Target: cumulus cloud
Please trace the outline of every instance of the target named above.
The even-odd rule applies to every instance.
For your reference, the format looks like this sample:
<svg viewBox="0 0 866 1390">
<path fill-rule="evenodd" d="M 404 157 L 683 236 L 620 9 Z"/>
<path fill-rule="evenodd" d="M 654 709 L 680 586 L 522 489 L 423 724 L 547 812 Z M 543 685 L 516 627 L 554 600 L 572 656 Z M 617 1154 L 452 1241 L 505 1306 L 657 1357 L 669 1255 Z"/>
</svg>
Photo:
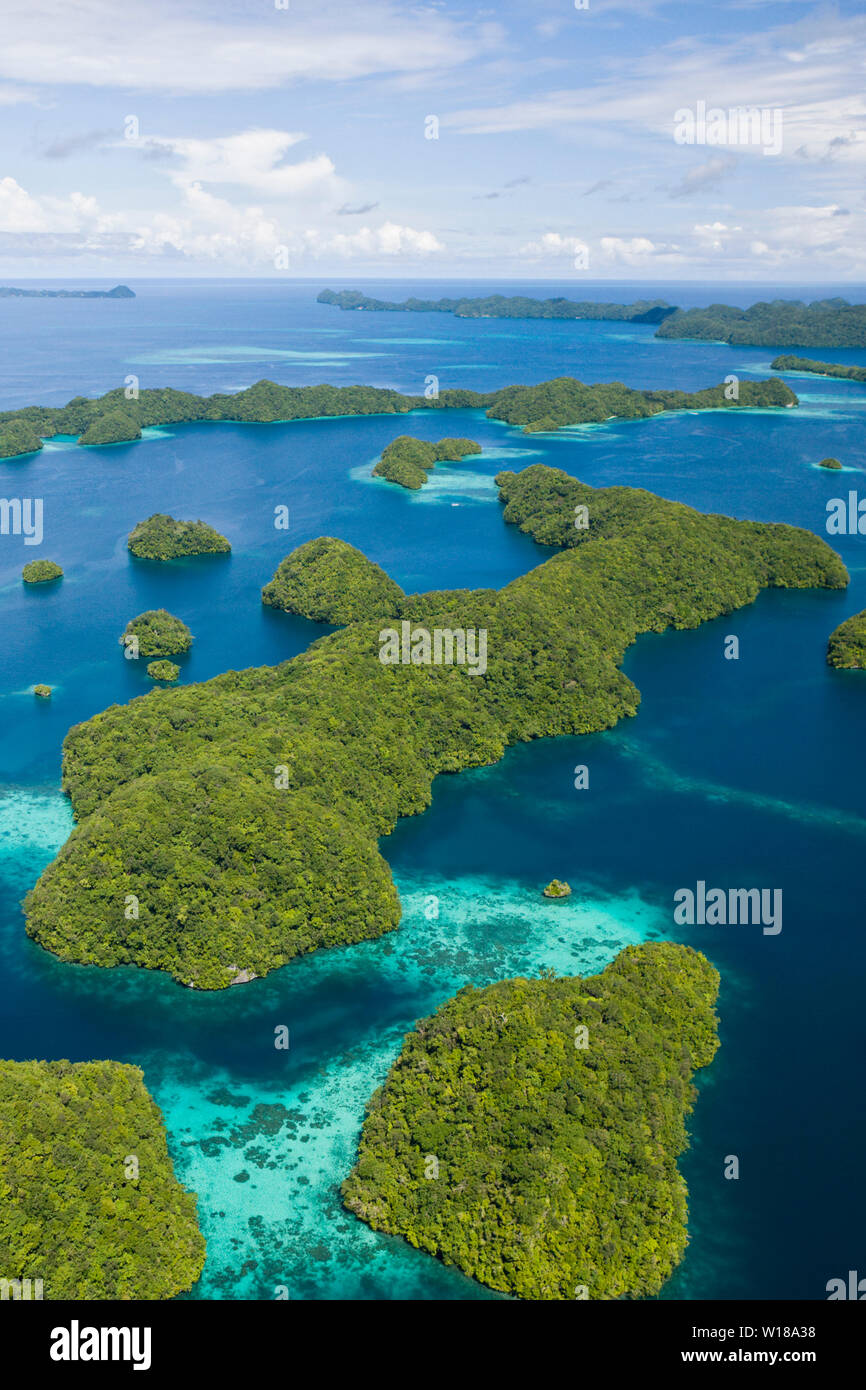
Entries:
<svg viewBox="0 0 866 1390">
<path fill-rule="evenodd" d="M 176 159 L 170 171 L 177 183 L 206 183 L 244 187 L 268 197 L 293 197 L 328 188 L 335 171 L 333 161 L 326 155 L 320 154 L 298 162 L 286 162 L 288 150 L 308 138 L 304 134 L 271 129 L 251 129 L 231 135 L 206 139 L 182 137 L 151 137 L 119 144 Z"/>
<path fill-rule="evenodd" d="M 104 212 L 96 199 L 77 192 L 63 198 L 32 195 L 11 177 L 0 180 L 0 235 L 4 249 L 33 257 L 41 254 L 121 253 L 133 259 L 152 260 L 166 257 L 254 269 L 274 269 L 279 251 L 285 250 L 292 264 L 326 256 L 336 259 L 416 259 L 445 250 L 442 242 L 430 231 L 387 221 L 378 226 L 366 225 L 349 234 L 319 228 L 285 229 L 278 214 L 255 204 L 238 205 L 209 191 L 198 180 L 185 183 L 177 206 L 170 211 L 116 214 Z"/>
<path fill-rule="evenodd" d="M 527 243 L 520 248 L 520 255 L 535 259 L 547 258 L 551 257 L 588 255 L 589 248 L 583 240 L 575 236 L 563 235 L 556 232 L 547 232 L 538 240 Z"/>
<path fill-rule="evenodd" d="M 318 233 L 306 235 L 305 247 L 317 254 L 327 251 L 348 258 L 364 255 L 392 257 L 402 255 L 426 255 L 445 250 L 444 246 L 433 233 L 387 221 L 378 228 L 364 227 L 350 234 L 338 233 L 321 237 Z"/>
</svg>

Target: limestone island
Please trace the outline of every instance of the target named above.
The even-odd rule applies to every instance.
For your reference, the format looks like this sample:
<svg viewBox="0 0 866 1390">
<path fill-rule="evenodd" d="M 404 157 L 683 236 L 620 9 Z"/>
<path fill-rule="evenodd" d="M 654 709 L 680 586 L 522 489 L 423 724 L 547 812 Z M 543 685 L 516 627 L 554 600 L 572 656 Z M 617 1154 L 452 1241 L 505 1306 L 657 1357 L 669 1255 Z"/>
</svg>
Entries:
<svg viewBox="0 0 866 1390">
<path fill-rule="evenodd" d="M 12 1297 L 51 1300 L 163 1300 L 189 1289 L 198 1280 L 204 1264 L 205 1244 L 196 1220 L 196 1197 L 177 1182 L 168 1150 L 162 1114 L 144 1086 L 141 1068 L 112 1061 L 4 1061 L 0 1061 L 0 1241 L 3 1285 L 13 1283 Z"/>
<path fill-rule="evenodd" d="M 716 1014 L 719 974 L 701 953 L 674 942 L 625 947 L 602 973 L 586 978 L 514 978 L 480 988 L 466 986 L 407 1034 L 399 1057 L 368 1104 L 355 1167 L 341 1187 L 344 1205 L 375 1230 L 398 1236 L 500 1293 L 527 1300 L 609 1300 L 655 1296 L 683 1257 L 687 1242 L 687 1189 L 676 1160 L 689 1144 L 685 1121 L 697 1098 L 691 1075 L 711 1063 L 719 1045 Z"/>
<path fill-rule="evenodd" d="M 191 646 L 193 639 L 190 630 L 184 622 L 164 609 L 147 611 L 130 620 L 119 640 L 124 647 L 131 647 L 135 638 L 138 655 L 146 657 L 164 657 L 186 652 Z"/>
<path fill-rule="evenodd" d="M 133 413 L 116 407 L 93 419 L 77 441 L 80 446 L 103 446 L 137 441 L 141 438 L 141 428 Z"/>
<path fill-rule="evenodd" d="M 52 686 L 45 684 L 38 684 L 33 687 L 33 695 L 39 698 L 46 699 L 51 698 L 52 692 Z"/>
<path fill-rule="evenodd" d="M 826 457 L 819 462 L 819 467 L 831 470 L 842 470 L 842 463 L 837 459 L 833 457 Z"/>
<path fill-rule="evenodd" d="M 543 891 L 543 895 L 548 898 L 559 899 L 570 896 L 572 892 L 570 885 L 566 882 L 554 878 Z"/>
<path fill-rule="evenodd" d="M 445 438 L 437 442 L 428 442 L 404 434 L 392 441 L 385 449 L 373 470 L 374 476 L 380 476 L 405 488 L 413 490 L 419 489 L 427 483 L 429 470 L 439 461 L 458 461 L 468 455 L 482 453 L 481 444 L 466 438 Z"/>
<path fill-rule="evenodd" d="M 831 635 L 828 642 L 827 663 L 834 668 L 861 670 L 866 669 L 866 609 L 841 623 Z"/>
<path fill-rule="evenodd" d="M 777 300 L 757 303 L 744 310 L 730 305 L 719 304 L 677 312 L 664 320 L 655 333 L 657 338 L 712 340 L 738 345 L 779 346 L 866 347 L 866 304 L 852 304 L 840 297 L 807 303 L 801 301 Z"/>
<path fill-rule="evenodd" d="M 811 359 L 794 356 L 780 356 L 775 358 L 771 364 L 772 369 L 781 371 L 794 370 L 824 376 L 843 379 L 848 379 L 858 382 L 866 382 L 866 368 L 829 363 Z"/>
<path fill-rule="evenodd" d="M 525 432 L 623 418 L 648 418 L 667 410 L 740 409 L 798 405 L 797 396 L 778 378 L 740 383 L 738 400 L 728 400 L 724 383 L 695 392 L 634 390 L 616 382 L 588 386 L 574 378 L 564 377 L 530 386 L 517 385 L 486 392 L 455 388 L 440 390 L 438 397 L 410 396 L 391 389 L 358 385 L 341 387 L 327 385 L 290 387 L 263 380 L 233 395 L 221 394 L 203 397 L 169 388 L 144 389 L 135 400 L 127 400 L 121 387 L 99 398 L 76 397 L 63 407 L 32 407 L 0 412 L 0 457 L 19 457 L 41 449 L 44 440 L 63 434 L 76 438 L 81 445 L 107 445 L 140 440 L 143 428 L 207 421 L 242 423 L 286 423 L 300 419 L 403 414 L 422 409 L 484 409 L 489 418 L 524 427 Z"/>
<path fill-rule="evenodd" d="M 28 584 L 36 584 L 50 582 L 63 577 L 63 570 L 57 563 L 47 560 L 38 560 L 30 562 L 23 567 L 22 574 L 22 581 Z"/>
<path fill-rule="evenodd" d="M 640 301 L 629 304 L 598 303 L 590 301 L 574 301 L 561 297 L 543 300 L 524 296 L 491 295 L 486 297 L 430 300 L 410 298 L 402 302 L 392 302 L 372 298 L 356 290 L 334 291 L 325 289 L 317 297 L 317 302 L 349 311 L 387 312 L 442 312 L 465 318 L 484 318 L 594 320 L 658 324 L 677 310 L 664 300 Z"/>
<path fill-rule="evenodd" d="M 282 561 L 271 580 L 262 590 L 262 603 L 312 620 L 340 626 L 363 619 L 372 612 L 390 613 L 404 596 L 401 587 L 358 549 L 344 541 L 330 537 L 319 537 L 300 546 Z"/>
<path fill-rule="evenodd" d="M 25 420 L 13 420 L 0 424 L 0 458 L 15 458 L 38 452 L 43 446 L 42 440 L 29 423 Z"/>
<path fill-rule="evenodd" d="M 751 603 L 764 587 L 844 589 L 849 579 L 844 564 L 821 537 L 802 529 L 704 514 L 636 488 L 591 488 L 557 469 L 536 465 L 497 477 L 505 520 L 558 552 L 502 588 L 407 594 L 382 582 L 382 570 L 332 540 L 285 567 L 288 605 L 340 622 L 345 596 L 336 576 L 343 564 L 353 573 L 352 622 L 279 665 L 229 671 L 203 683 L 161 689 L 104 711 L 69 730 L 64 746 L 63 785 L 77 817 L 72 834 L 26 899 L 27 931 L 61 959 L 108 966 L 134 964 L 165 970 L 186 986 L 225 989 L 233 972 L 251 971 L 260 978 L 307 952 L 376 938 L 399 925 L 401 904 L 381 847 L 399 819 L 427 809 L 436 776 L 496 763 L 513 743 L 608 729 L 637 712 L 640 694 L 619 666 L 638 633 L 690 628 Z M 414 638 L 458 634 L 442 663 L 413 660 Z M 408 659 L 383 663 L 383 631 L 397 632 Z M 467 664 L 467 647 L 484 631 L 485 667 Z M 123 913 L 129 892 L 140 900 L 140 917 L 132 924 Z M 589 529 L 574 528 L 575 507 L 588 507 Z M 307 566 L 325 581 L 307 592 L 302 575 Z"/>
<path fill-rule="evenodd" d="M 166 514 L 157 513 L 137 524 L 128 537 L 128 548 L 132 554 L 139 558 L 151 560 L 166 561 L 187 556 L 216 553 L 230 553 L 231 547 L 230 542 L 212 527 L 201 521 L 179 521 Z"/>
<path fill-rule="evenodd" d="M 136 297 L 134 292 L 126 285 L 118 285 L 110 290 L 71 290 L 25 289 L 14 287 L 0 287 L 0 298 L 18 297 L 27 298 L 65 298 L 88 299 L 130 299 Z"/>
<path fill-rule="evenodd" d="M 162 659 L 150 662 L 146 669 L 147 675 L 152 679 L 157 681 L 172 682 L 176 681 L 180 672 L 180 666 L 170 661 Z"/>
</svg>

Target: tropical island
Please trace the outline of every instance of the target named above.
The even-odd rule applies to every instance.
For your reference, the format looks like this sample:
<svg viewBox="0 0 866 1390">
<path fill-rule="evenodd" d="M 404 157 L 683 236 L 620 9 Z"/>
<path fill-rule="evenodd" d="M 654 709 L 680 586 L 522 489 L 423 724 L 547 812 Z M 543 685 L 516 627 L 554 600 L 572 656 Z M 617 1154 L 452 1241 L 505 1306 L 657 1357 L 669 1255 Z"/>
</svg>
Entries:
<svg viewBox="0 0 866 1390">
<path fill-rule="evenodd" d="M 387 445 L 373 470 L 373 474 L 411 490 L 418 490 L 427 483 L 429 471 L 439 461 L 458 461 L 468 455 L 482 453 L 481 445 L 468 438 L 445 438 L 437 442 L 424 441 L 404 434 Z"/>
<path fill-rule="evenodd" d="M 828 642 L 827 661 L 830 666 L 840 669 L 866 670 L 866 609 L 842 622 L 831 635 Z"/>
<path fill-rule="evenodd" d="M 615 418 L 646 418 L 668 410 L 796 406 L 798 398 L 780 378 L 740 383 L 738 400 L 728 399 L 725 383 L 696 392 L 635 390 L 620 383 L 585 385 L 574 378 L 564 377 L 531 386 L 515 385 L 488 392 L 451 388 L 440 391 L 438 397 L 410 396 L 388 388 L 324 385 L 288 388 L 265 379 L 232 395 L 218 394 L 206 398 L 168 388 L 144 389 L 135 400 L 127 400 L 119 387 L 99 398 L 76 397 L 64 407 L 30 407 L 0 412 L 0 457 L 15 457 L 41 449 L 43 440 L 59 435 L 75 437 L 81 445 L 100 445 L 138 441 L 144 428 L 197 422 L 270 423 L 329 417 L 398 414 L 424 409 L 484 409 L 489 418 L 523 426 L 526 432 Z"/>
<path fill-rule="evenodd" d="M 177 664 L 165 659 L 151 661 L 146 668 L 147 675 L 152 679 L 157 681 L 172 682 L 176 681 L 180 672 L 180 668 Z"/>
<path fill-rule="evenodd" d="M 332 291 L 324 290 L 317 297 L 317 302 L 334 306 L 346 311 L 393 312 L 442 312 L 465 318 L 501 318 L 617 321 L 656 324 L 677 311 L 664 300 L 638 301 L 631 304 L 596 303 L 591 301 L 574 301 L 561 297 L 542 300 L 524 296 L 504 296 L 499 294 L 476 298 L 425 300 L 412 297 L 402 302 L 392 302 L 372 298 L 357 290 Z"/>
<path fill-rule="evenodd" d="M 166 561 L 182 557 L 213 553 L 227 553 L 231 551 L 230 542 L 212 527 L 201 521 L 179 521 L 167 514 L 156 513 L 144 521 L 138 523 L 128 537 L 128 548 L 132 554 L 139 558 L 151 560 Z"/>
<path fill-rule="evenodd" d="M 46 699 L 50 698 L 52 693 L 52 686 L 41 683 L 33 686 L 33 693 L 37 698 Z"/>
<path fill-rule="evenodd" d="M 37 452 L 43 447 L 43 440 L 26 420 L 9 419 L 8 423 L 0 424 L 0 458 L 14 458 Z"/>
<path fill-rule="evenodd" d="M 372 612 L 392 613 L 404 597 L 403 590 L 379 567 L 354 546 L 333 537 L 321 537 L 300 545 L 280 563 L 271 581 L 262 588 L 262 603 L 312 620 L 339 626 L 362 620 Z"/>
<path fill-rule="evenodd" d="M 853 380 L 857 382 L 866 382 L 866 368 L 825 362 L 801 357 L 783 355 L 775 358 L 771 364 L 772 370 L 787 371 L 798 371 L 835 378 Z"/>
<path fill-rule="evenodd" d="M 133 442 L 141 439 L 141 427 L 134 415 L 125 409 L 113 408 L 94 418 L 81 435 L 77 442 L 82 446 L 102 446 Z"/>
<path fill-rule="evenodd" d="M 74 290 L 26 289 L 15 287 L 0 287 L 0 298 L 19 297 L 34 298 L 72 298 L 95 299 L 130 299 L 136 297 L 134 292 L 126 285 L 118 285 L 109 291 L 95 290 Z"/>
<path fill-rule="evenodd" d="M 548 898 L 557 899 L 561 899 L 570 896 L 572 892 L 570 885 L 566 882 L 558 879 L 554 879 L 543 889 L 543 895 Z"/>
<path fill-rule="evenodd" d="M 797 300 L 777 300 L 757 303 L 744 310 L 730 305 L 714 304 L 706 308 L 679 310 L 660 325 L 655 336 L 659 338 L 712 340 L 737 345 L 779 346 L 866 347 L 866 304 L 851 304 L 840 297 L 809 303 Z"/>
<path fill-rule="evenodd" d="M 27 563 L 22 570 L 22 581 L 28 584 L 36 584 L 50 582 L 63 577 L 63 570 L 57 563 L 47 560 L 38 560 Z"/>
<path fill-rule="evenodd" d="M 834 457 L 828 456 L 820 461 L 818 466 L 830 470 L 841 470 L 843 466 L 839 460 Z"/>
<path fill-rule="evenodd" d="M 711 1063 L 718 1046 L 716 1003 L 720 976 L 701 953 L 672 942 L 626 947 L 599 976 L 503 980 L 481 989 L 467 986 L 409 1033 L 384 1083 L 369 1101 L 355 1168 L 341 1187 L 344 1205 L 374 1229 L 399 1236 L 501 1293 L 532 1300 L 605 1300 L 656 1295 L 684 1254 L 687 1241 L 687 1190 L 676 1159 L 689 1146 L 685 1120 L 695 1101 L 694 1071 Z"/>
<path fill-rule="evenodd" d="M 562 297 L 542 300 L 529 297 L 493 295 L 481 298 L 407 299 L 399 303 L 373 298 L 357 290 L 321 291 L 316 301 L 348 311 L 383 312 L 442 312 L 465 318 L 505 318 L 614 321 L 657 325 L 656 338 L 699 339 L 747 345 L 866 346 L 866 304 L 852 305 L 841 297 L 811 302 L 780 300 L 757 303 L 745 309 L 723 304 L 684 310 L 660 300 L 618 304 L 573 301 Z"/>
<path fill-rule="evenodd" d="M 119 640 L 124 647 L 134 646 L 138 655 L 148 657 L 164 657 L 185 652 L 190 648 L 193 640 L 190 630 L 184 622 L 164 609 L 147 611 L 130 620 Z"/>
<path fill-rule="evenodd" d="M 177 1182 L 168 1151 L 162 1114 L 145 1088 L 141 1068 L 110 1061 L 0 1061 L 0 1264 L 4 1280 L 41 1280 L 44 1301 L 168 1299 L 191 1287 L 201 1275 L 206 1245 L 196 1221 L 196 1197 Z"/>
<path fill-rule="evenodd" d="M 260 977 L 307 951 L 376 938 L 400 923 L 400 900 L 378 843 L 401 818 L 426 809 L 436 775 L 495 763 L 512 743 L 606 729 L 638 711 L 639 692 L 618 666 L 638 632 L 688 628 L 751 603 L 763 587 L 844 589 L 849 579 L 841 560 L 819 536 L 793 527 L 707 516 L 639 489 L 594 489 L 555 469 L 537 465 L 497 477 L 506 520 L 561 551 L 503 588 L 403 595 L 371 569 L 369 611 L 364 611 L 362 564 L 355 559 L 353 621 L 282 664 L 228 672 L 204 683 L 160 690 L 106 710 L 70 730 L 64 744 L 63 785 L 78 819 L 73 833 L 26 900 L 27 931 L 61 959 L 108 966 L 131 963 L 164 970 L 186 985 L 216 990 L 253 974 Z M 398 622 L 410 641 L 413 628 L 484 632 L 489 654 L 483 674 L 450 664 L 382 663 L 382 637 Z M 308 560 L 327 582 L 314 601 L 319 617 L 338 621 L 344 593 L 333 577 L 348 560 L 339 543 L 324 540 Z M 290 602 L 313 611 L 299 574 L 289 570 Z M 123 910 L 129 892 L 140 902 L 139 918 L 129 922 Z M 589 529 L 574 529 L 576 505 L 588 508 Z"/>
</svg>

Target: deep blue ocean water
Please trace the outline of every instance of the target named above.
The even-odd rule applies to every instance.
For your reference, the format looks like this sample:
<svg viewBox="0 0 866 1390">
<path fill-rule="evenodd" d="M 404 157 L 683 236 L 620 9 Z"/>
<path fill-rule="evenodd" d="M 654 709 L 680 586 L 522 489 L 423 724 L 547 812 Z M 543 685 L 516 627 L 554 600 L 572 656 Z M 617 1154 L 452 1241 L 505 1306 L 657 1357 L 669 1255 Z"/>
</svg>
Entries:
<svg viewBox="0 0 866 1390">
<path fill-rule="evenodd" d="M 609 733 L 516 747 L 496 766 L 437 780 L 432 807 L 381 843 L 404 901 L 402 926 L 379 941 L 299 960 L 259 982 L 213 995 L 191 993 L 156 973 L 65 966 L 27 940 L 18 902 L 68 834 L 72 817 L 59 789 L 61 741 L 70 725 L 150 687 L 141 664 L 124 660 L 116 639 L 130 616 L 163 605 L 187 620 L 197 640 L 181 664 L 183 681 L 293 656 L 321 629 L 261 607 L 258 592 L 287 550 L 318 534 L 338 535 L 363 549 L 408 589 L 501 585 L 550 554 L 502 522 L 493 476 L 543 460 L 595 485 L 636 484 L 702 509 L 823 530 L 827 498 L 866 488 L 866 387 L 787 373 L 802 405 L 792 411 L 687 413 L 528 437 L 471 411 L 258 426 L 198 425 L 150 431 L 140 444 L 88 450 L 57 440 L 27 461 L 0 463 L 0 495 L 44 498 L 43 546 L 0 535 L 0 934 L 0 1056 L 136 1061 L 165 1115 L 178 1176 L 197 1193 L 209 1260 L 192 1297 L 271 1298 L 284 1286 L 292 1298 L 486 1298 L 488 1293 L 398 1240 L 377 1236 L 341 1210 L 337 1186 L 351 1165 L 366 1098 L 383 1077 L 407 1029 L 460 986 L 543 969 L 592 974 L 628 942 L 659 936 L 704 949 L 722 972 L 720 1053 L 703 1076 L 682 1168 L 690 1187 L 690 1246 L 663 1298 L 824 1298 L 826 1281 L 866 1262 L 861 1167 L 864 967 L 862 870 L 866 833 L 863 725 L 866 677 L 825 667 L 826 636 L 845 617 L 866 607 L 866 537 L 833 539 L 852 575 L 847 593 L 765 593 L 751 607 L 692 632 L 640 638 L 625 665 L 644 697 L 638 716 Z M 137 374 L 142 385 L 231 392 L 265 376 L 289 384 L 362 382 L 422 393 L 426 377 L 478 389 L 566 374 L 645 387 L 706 387 L 729 374 L 767 376 L 774 350 L 655 340 L 650 326 L 459 320 L 447 315 L 349 314 L 314 303 L 323 282 L 142 282 L 135 301 L 4 301 L 0 409 L 99 394 Z M 622 300 L 660 297 L 681 305 L 860 293 L 832 288 L 393 284 L 363 286 L 383 298 L 498 291 Z M 782 888 L 784 930 L 674 926 L 673 891 L 701 879 L 713 886 Z M 155 510 L 207 520 L 232 539 L 232 556 L 161 565 L 132 560 L 125 546 L 130 527 Z M 369 475 L 385 443 L 408 429 L 424 439 L 463 433 L 482 442 L 484 454 L 434 472 L 430 487 L 412 496 Z M 26 589 L 19 569 L 33 557 L 55 558 L 66 570 L 60 584 Z M 558 875 L 576 889 L 567 903 L 545 903 L 539 888 Z M 832 349 L 805 354 L 866 366 L 866 351 Z M 851 471 L 830 475 L 814 465 L 829 453 Z M 289 506 L 289 533 L 273 529 L 274 507 Z M 590 790 L 574 790 L 576 764 L 590 766 Z M 726 635 L 740 637 L 740 661 L 723 659 Z M 274 1050 L 276 1025 L 290 1027 L 290 1051 Z M 739 1156 L 740 1180 L 724 1180 L 725 1159 Z M 56 687 L 50 703 L 31 695 L 40 680 Z"/>
</svg>

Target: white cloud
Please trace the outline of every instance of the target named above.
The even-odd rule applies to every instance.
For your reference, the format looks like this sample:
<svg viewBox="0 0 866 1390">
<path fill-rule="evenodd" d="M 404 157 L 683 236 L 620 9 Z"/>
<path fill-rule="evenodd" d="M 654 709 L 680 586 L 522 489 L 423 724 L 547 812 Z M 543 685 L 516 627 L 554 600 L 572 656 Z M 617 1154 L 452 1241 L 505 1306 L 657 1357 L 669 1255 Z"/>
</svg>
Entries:
<svg viewBox="0 0 866 1390">
<path fill-rule="evenodd" d="M 709 107 L 779 109 L 783 112 L 784 156 L 792 156 L 803 146 L 817 158 L 832 149 L 840 160 L 866 160 L 866 97 L 863 80 L 866 16 L 842 16 L 828 10 L 819 17 L 763 32 L 733 26 L 705 41 L 682 37 L 665 49 L 656 48 L 642 63 L 630 57 L 604 81 L 499 105 L 458 111 L 443 117 L 443 125 L 465 133 L 486 134 L 578 128 L 589 132 L 607 127 L 630 139 L 637 134 L 661 136 L 672 141 L 675 111 L 704 99 Z M 735 145 L 738 152 L 761 155 L 760 145 Z"/>
<path fill-rule="evenodd" d="M 67 255 L 100 254 L 105 250 L 146 261 L 165 257 L 262 270 L 274 270 L 277 250 L 285 246 L 292 266 L 319 258 L 389 260 L 423 258 L 446 249 L 433 232 L 387 221 L 376 227 L 365 226 L 349 234 L 317 228 L 286 228 L 279 215 L 254 204 L 239 206 L 206 190 L 197 180 L 182 185 L 180 203 L 170 212 L 106 213 L 94 198 L 75 192 L 64 198 L 32 195 L 11 178 L 0 180 L 0 234 L 4 234 L 4 249 L 35 257 L 43 246 L 46 254 L 55 255 L 60 244 Z"/>
<path fill-rule="evenodd" d="M 103 213 L 95 199 L 76 191 L 65 197 L 44 196 L 35 198 L 11 177 L 5 177 L 0 182 L 0 231 L 13 234 L 51 233 L 99 233 L 112 230 L 119 225 L 118 215 Z"/>
<path fill-rule="evenodd" d="M 537 241 L 527 243 L 520 248 L 520 255 L 535 259 L 551 257 L 586 255 L 589 249 L 587 245 L 582 239 L 575 236 L 563 235 L 556 232 L 547 232 Z"/>
<path fill-rule="evenodd" d="M 670 260 L 671 254 L 669 249 L 658 246 L 645 236 L 634 236 L 630 238 L 624 238 L 613 236 L 605 236 L 600 239 L 599 245 L 602 257 L 609 263 L 632 266 L 643 266 L 650 260 L 662 255 Z"/>
<path fill-rule="evenodd" d="M 397 224 L 387 221 L 377 228 L 364 227 L 350 234 L 339 233 L 323 236 L 319 233 L 306 233 L 304 247 L 318 255 L 330 251 L 342 257 L 373 256 L 427 255 L 444 251 L 445 247 L 431 232 Z"/>
<path fill-rule="evenodd" d="M 319 0 L 313 5 L 291 0 L 291 9 L 279 10 L 269 0 L 230 13 L 202 0 L 151 0 L 139 10 L 120 9 L 115 0 L 77 0 L 71 4 L 53 0 L 4 0 L 0 76 L 14 82 L 196 92 L 269 89 L 300 79 L 342 80 L 379 74 L 407 74 L 452 69 L 456 63 L 471 61 L 500 40 L 496 25 L 460 23 L 431 8 L 411 7 L 387 0 Z"/>
<path fill-rule="evenodd" d="M 334 164 L 326 154 L 320 154 L 296 163 L 285 163 L 287 151 L 307 138 L 304 134 L 270 129 L 251 129 L 232 135 L 207 139 L 176 137 L 150 137 L 131 143 L 131 147 L 176 156 L 180 166 L 172 170 L 172 176 L 179 183 L 193 182 L 236 185 L 251 189 L 270 197 L 294 197 L 316 191 L 333 197 Z"/>
</svg>

